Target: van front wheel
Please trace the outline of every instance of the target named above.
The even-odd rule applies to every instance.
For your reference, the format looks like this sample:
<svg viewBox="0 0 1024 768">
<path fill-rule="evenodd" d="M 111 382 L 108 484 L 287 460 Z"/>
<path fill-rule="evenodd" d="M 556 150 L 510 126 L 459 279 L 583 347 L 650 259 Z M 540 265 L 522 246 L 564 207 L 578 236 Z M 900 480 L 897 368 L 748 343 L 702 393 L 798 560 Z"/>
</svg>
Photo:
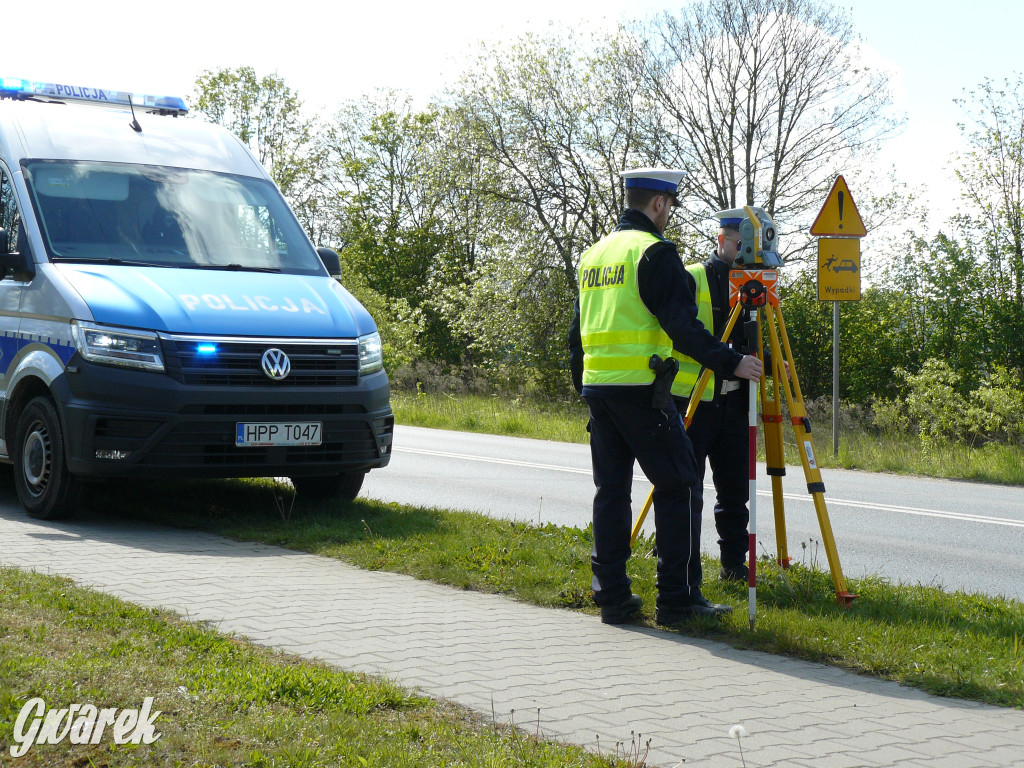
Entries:
<svg viewBox="0 0 1024 768">
<path fill-rule="evenodd" d="M 18 417 L 12 453 L 15 484 L 20 501 L 30 516 L 40 519 L 56 519 L 69 516 L 76 511 L 82 501 L 83 486 L 67 469 L 64 440 L 56 408 L 49 397 L 39 396 L 30 401 Z"/>
<path fill-rule="evenodd" d="M 346 501 L 353 501 L 360 491 L 366 471 L 354 471 L 331 476 L 295 477 L 291 478 L 292 483 L 300 497 L 310 500 L 327 500 L 334 499 Z"/>
</svg>

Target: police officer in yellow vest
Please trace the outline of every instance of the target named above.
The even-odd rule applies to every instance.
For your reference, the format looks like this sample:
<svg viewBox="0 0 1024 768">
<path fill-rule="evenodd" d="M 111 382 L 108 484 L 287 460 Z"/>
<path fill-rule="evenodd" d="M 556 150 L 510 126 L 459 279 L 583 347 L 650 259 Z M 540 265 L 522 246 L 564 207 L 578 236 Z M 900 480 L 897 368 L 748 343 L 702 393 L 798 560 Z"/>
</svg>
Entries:
<svg viewBox="0 0 1024 768">
<path fill-rule="evenodd" d="M 710 461 L 716 494 L 714 512 L 721 562 L 720 579 L 747 582 L 748 517 L 749 475 L 748 458 L 748 382 L 736 376 L 715 376 L 707 385 L 687 433 L 693 447 L 701 487 L 704 479 L 706 464 Z M 686 282 L 696 299 L 700 322 L 718 337 L 729 319 L 729 273 L 739 253 L 740 239 L 739 227 L 746 214 L 741 208 L 714 213 L 720 224 L 716 252 L 702 264 L 691 264 L 686 267 Z M 687 383 L 684 398 L 677 405 L 682 412 L 686 411 L 689 396 L 701 365 L 689 356 L 680 360 L 680 379 Z M 738 322 L 727 344 L 739 350 L 744 344 L 742 322 Z"/>
<path fill-rule="evenodd" d="M 639 596 L 632 594 L 625 566 L 630 554 L 632 472 L 635 460 L 652 483 L 658 557 L 656 622 L 671 626 L 697 615 L 722 615 L 732 608 L 709 602 L 700 592 L 702 574 L 699 549 L 702 494 L 692 450 L 673 398 L 655 408 L 651 398 L 655 372 L 648 366 L 653 354 L 665 360 L 677 349 L 725 377 L 760 379 L 762 363 L 755 357 L 742 355 L 715 339 L 698 320 L 696 306 L 676 246 L 663 237 L 685 171 L 663 169 L 640 169 L 621 173 L 625 181 L 626 207 L 615 230 L 584 253 L 579 264 L 579 302 L 569 334 L 570 361 L 575 386 L 589 405 L 592 461 L 596 491 L 593 507 L 594 550 L 592 554 L 593 592 L 604 623 L 628 623 L 643 607 Z M 673 395 L 688 392 L 683 381 L 673 385 Z"/>
</svg>

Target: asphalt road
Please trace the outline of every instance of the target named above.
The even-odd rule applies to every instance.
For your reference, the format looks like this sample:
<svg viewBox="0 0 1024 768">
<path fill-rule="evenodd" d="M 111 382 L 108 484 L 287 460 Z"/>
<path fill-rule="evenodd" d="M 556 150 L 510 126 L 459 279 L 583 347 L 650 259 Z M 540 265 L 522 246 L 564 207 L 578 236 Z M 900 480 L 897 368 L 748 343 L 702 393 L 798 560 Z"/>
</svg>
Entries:
<svg viewBox="0 0 1024 768">
<path fill-rule="evenodd" d="M 1024 492 L 1022 488 L 840 470 L 822 470 L 825 498 L 843 572 L 848 577 L 878 574 L 893 582 L 928 585 L 1024 600 Z M 583 527 L 589 522 L 593 487 L 588 446 L 517 438 L 397 426 L 391 466 L 368 474 L 362 496 L 408 504 L 475 511 L 496 517 Z M 807 493 L 801 466 L 789 466 L 783 490 L 789 554 L 797 561 L 828 567 L 812 499 Z M 758 477 L 758 554 L 777 552 L 770 485 L 761 464 Z M 717 553 L 712 510 L 714 489 L 707 485 L 702 542 L 704 551 Z M 637 467 L 633 488 L 634 515 L 638 512 L 650 488 Z M 652 531 L 650 518 L 644 529 Z"/>
</svg>

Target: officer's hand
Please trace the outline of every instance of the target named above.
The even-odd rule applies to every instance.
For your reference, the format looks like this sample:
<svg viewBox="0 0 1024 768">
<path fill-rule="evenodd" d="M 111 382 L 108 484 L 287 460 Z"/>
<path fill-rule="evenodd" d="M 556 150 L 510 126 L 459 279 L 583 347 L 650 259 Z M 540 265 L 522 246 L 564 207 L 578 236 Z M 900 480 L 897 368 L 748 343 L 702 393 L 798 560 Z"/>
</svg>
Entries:
<svg viewBox="0 0 1024 768">
<path fill-rule="evenodd" d="M 791 373 L 788 361 L 783 360 L 784 371 L 785 375 L 788 380 L 792 380 L 792 373 Z M 774 373 L 773 366 L 769 366 L 766 370 L 766 376 L 770 377 L 774 377 Z"/>
<path fill-rule="evenodd" d="M 761 377 L 763 369 L 762 363 L 758 357 L 750 355 L 745 355 L 734 371 L 736 377 L 747 379 L 751 381 L 759 381 Z"/>
</svg>

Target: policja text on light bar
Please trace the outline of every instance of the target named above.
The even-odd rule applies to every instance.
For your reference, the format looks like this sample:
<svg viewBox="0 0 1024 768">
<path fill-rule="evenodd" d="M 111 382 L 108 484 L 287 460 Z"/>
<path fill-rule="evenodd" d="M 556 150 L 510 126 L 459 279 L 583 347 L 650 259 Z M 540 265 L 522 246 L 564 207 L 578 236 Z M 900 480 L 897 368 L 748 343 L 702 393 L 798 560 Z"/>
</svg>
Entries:
<svg viewBox="0 0 1024 768">
<path fill-rule="evenodd" d="M 36 97 L 45 97 L 65 101 L 82 101 L 97 104 L 132 106 L 142 109 L 158 111 L 176 115 L 186 113 L 188 110 L 183 98 L 170 96 L 157 96 L 102 89 L 92 87 L 34 81 L 5 77 L 0 79 L 0 98 L 25 99 Z"/>
</svg>

